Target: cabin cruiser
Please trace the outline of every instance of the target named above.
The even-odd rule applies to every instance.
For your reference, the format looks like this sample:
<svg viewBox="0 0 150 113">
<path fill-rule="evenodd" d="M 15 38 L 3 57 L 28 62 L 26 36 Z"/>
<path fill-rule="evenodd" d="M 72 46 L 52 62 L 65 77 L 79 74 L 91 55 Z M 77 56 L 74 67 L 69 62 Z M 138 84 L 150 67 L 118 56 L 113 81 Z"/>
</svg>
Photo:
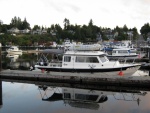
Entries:
<svg viewBox="0 0 150 113">
<path fill-rule="evenodd" d="M 70 105 L 71 107 L 80 108 L 91 109 L 95 110 L 100 108 L 100 106 L 106 102 L 111 98 L 115 99 L 117 101 L 121 100 L 123 101 L 132 102 L 130 101 L 137 103 L 139 106 L 140 102 L 139 99 L 141 96 L 145 96 L 147 93 L 148 92 L 137 90 L 135 90 L 121 89 L 117 87 L 109 87 L 108 89 L 104 89 L 107 87 L 101 87 L 102 89 L 84 88 L 86 86 L 80 85 L 72 87 L 59 87 L 43 85 L 39 85 L 39 90 L 43 101 L 47 101 L 51 102 L 56 101 L 64 101 L 65 106 L 66 105 Z M 78 88 L 78 86 L 80 86 L 83 88 Z"/>
<path fill-rule="evenodd" d="M 126 76 L 130 76 L 133 74 L 140 68 L 141 64 L 134 64 L 136 63 L 129 64 L 125 63 L 121 63 L 118 61 L 109 61 L 109 60 L 104 52 L 100 51 L 67 51 L 56 49 L 47 49 L 42 51 L 41 50 L 42 56 L 44 58 L 40 58 L 41 61 L 39 63 L 41 64 L 36 65 L 36 68 L 47 71 L 50 75 L 71 76 L 75 76 L 92 77 L 111 76 L 116 76 L 121 75 Z M 53 57 L 55 54 L 55 57 L 50 60 L 46 59 L 47 54 L 53 54 Z"/>
<path fill-rule="evenodd" d="M 136 50 L 132 50 L 128 48 L 121 48 L 119 49 L 113 49 L 110 53 L 109 51 L 107 55 L 109 58 L 113 58 L 111 57 L 116 58 L 121 58 L 119 57 L 128 58 L 139 58 L 140 57 L 139 54 L 138 55 Z"/>
<path fill-rule="evenodd" d="M 76 44 L 78 45 L 73 45 L 68 47 L 67 49 L 70 50 L 75 51 L 73 50 L 80 51 L 96 51 L 100 50 L 101 46 L 100 44 Z"/>
<path fill-rule="evenodd" d="M 16 61 L 19 57 L 19 55 L 17 54 L 7 54 L 6 57 L 10 59 L 11 62 L 16 62 Z"/>
<path fill-rule="evenodd" d="M 22 54 L 22 50 L 21 50 L 16 46 L 12 46 L 5 51 L 9 54 Z"/>
</svg>

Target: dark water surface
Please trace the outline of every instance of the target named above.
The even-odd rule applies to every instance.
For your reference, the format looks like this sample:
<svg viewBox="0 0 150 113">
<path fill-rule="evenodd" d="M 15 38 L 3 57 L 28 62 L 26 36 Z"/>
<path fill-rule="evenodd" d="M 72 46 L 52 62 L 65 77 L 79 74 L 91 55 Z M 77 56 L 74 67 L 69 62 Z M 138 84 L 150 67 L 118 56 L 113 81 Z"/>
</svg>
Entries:
<svg viewBox="0 0 150 113">
<path fill-rule="evenodd" d="M 86 89 L 74 87 L 59 87 L 44 85 L 39 85 L 22 83 L 12 82 L 8 82 L 2 81 L 1 95 L 2 95 L 1 101 L 2 105 L 0 107 L 0 113 L 150 113 L 150 92 L 148 91 L 140 90 L 135 88 L 131 89 L 125 88 L 120 89 L 111 86 L 105 90 L 105 87 L 100 90 L 96 89 L 91 89 L 86 88 Z"/>
<path fill-rule="evenodd" d="M 150 89 L 146 88 L 136 88 L 138 87 L 132 88 L 128 87 L 104 86 L 98 86 L 76 85 L 70 84 L 72 85 L 58 84 L 60 85 L 54 84 L 48 85 L 44 83 L 40 85 L 36 83 L 25 83 L 14 81 L 0 81 L 0 113 L 150 113 Z M 17 69 L 17 63 L 24 69 L 28 69 L 30 65 L 26 64 L 32 64 L 37 61 L 39 55 L 35 54 L 25 54 L 21 55 L 2 55 L 3 62 L 2 63 L 3 69 L 8 67 L 13 69 Z M 149 73 L 145 71 L 138 71 L 137 75 L 148 75 Z"/>
</svg>

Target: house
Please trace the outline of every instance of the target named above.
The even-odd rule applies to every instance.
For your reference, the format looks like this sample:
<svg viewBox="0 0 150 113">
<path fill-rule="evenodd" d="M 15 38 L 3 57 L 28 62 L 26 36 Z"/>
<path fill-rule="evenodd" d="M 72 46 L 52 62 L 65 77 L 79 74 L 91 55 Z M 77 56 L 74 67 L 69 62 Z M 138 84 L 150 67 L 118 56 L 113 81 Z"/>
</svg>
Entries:
<svg viewBox="0 0 150 113">
<path fill-rule="evenodd" d="M 50 33 L 52 36 L 56 36 L 56 31 L 52 30 L 51 29 Z"/>
<path fill-rule="evenodd" d="M 43 29 L 38 29 L 34 30 L 30 33 L 35 34 L 46 34 L 47 32 L 47 30 L 45 29 L 41 30 Z"/>
<path fill-rule="evenodd" d="M 6 31 L 9 33 L 19 33 L 20 31 L 18 28 L 14 27 Z"/>
<path fill-rule="evenodd" d="M 28 29 L 23 29 L 25 30 L 20 30 L 20 33 L 25 34 L 30 33 L 30 30 Z"/>
</svg>

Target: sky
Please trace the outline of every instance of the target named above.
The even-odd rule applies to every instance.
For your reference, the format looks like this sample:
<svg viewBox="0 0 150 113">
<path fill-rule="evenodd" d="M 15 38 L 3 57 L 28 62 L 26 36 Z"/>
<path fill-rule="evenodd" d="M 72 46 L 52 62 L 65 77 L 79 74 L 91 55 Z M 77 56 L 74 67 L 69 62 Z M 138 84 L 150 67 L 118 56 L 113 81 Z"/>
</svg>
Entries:
<svg viewBox="0 0 150 113">
<path fill-rule="evenodd" d="M 92 20 L 94 25 L 98 26 L 99 27 L 105 27 L 113 29 L 117 26 L 122 27 L 125 25 L 129 28 L 133 28 L 136 27 L 139 31 L 143 25 L 150 22 L 150 0 L 0 0 L 0 20 L 2 20 L 4 25 L 5 24 L 9 24 L 11 23 L 11 19 L 15 17 L 15 16 L 21 18 L 22 22 L 26 17 L 27 22 L 30 23 L 31 28 L 35 25 L 43 26 L 44 27 L 49 27 L 53 24 L 59 24 L 63 29 L 64 25 L 64 19 L 67 18 L 70 22 L 70 24 L 75 25 L 88 25 L 88 24 L 92 18 Z"/>
</svg>

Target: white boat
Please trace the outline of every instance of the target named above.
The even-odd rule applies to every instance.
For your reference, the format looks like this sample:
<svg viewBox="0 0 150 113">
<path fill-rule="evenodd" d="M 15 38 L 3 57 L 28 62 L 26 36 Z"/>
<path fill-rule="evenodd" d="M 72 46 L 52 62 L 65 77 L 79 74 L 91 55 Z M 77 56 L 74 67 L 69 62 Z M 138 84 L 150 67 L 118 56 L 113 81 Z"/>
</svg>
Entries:
<svg viewBox="0 0 150 113">
<path fill-rule="evenodd" d="M 100 44 L 76 44 L 78 45 L 73 45 L 68 47 L 67 49 L 69 50 L 76 51 L 76 50 L 81 51 L 93 51 L 100 50 L 101 47 Z"/>
<path fill-rule="evenodd" d="M 17 54 L 7 54 L 6 57 L 10 59 L 11 62 L 16 62 L 16 61 L 19 57 L 19 55 Z"/>
<path fill-rule="evenodd" d="M 101 105 L 108 101 L 109 97 L 112 96 L 116 101 L 120 101 L 120 100 L 125 102 L 134 102 L 138 104 L 139 105 L 140 103 L 139 98 L 143 96 L 143 97 L 147 95 L 147 93 L 146 91 L 132 90 L 131 89 L 129 90 L 124 89 L 122 90 L 117 89 L 117 87 L 113 87 L 113 88 L 110 87 L 106 90 L 107 89 L 103 90 L 82 88 L 70 87 L 56 87 L 55 89 L 53 85 L 53 87 L 49 87 L 45 85 L 43 86 L 39 86 L 41 96 L 43 101 L 47 101 L 51 102 L 56 101 L 61 101 L 63 100 L 65 105 L 69 105 L 72 107 L 81 108 L 92 109 L 94 110 L 99 109 Z"/>
<path fill-rule="evenodd" d="M 138 55 L 136 50 L 132 50 L 128 48 L 122 48 L 118 49 L 114 49 L 106 55 L 110 58 L 128 58 L 132 59 L 133 57 L 133 59 L 137 58 L 141 58 L 142 57 L 139 53 Z"/>
<path fill-rule="evenodd" d="M 22 50 L 21 50 L 16 46 L 12 46 L 5 51 L 9 54 L 22 54 Z"/>
<path fill-rule="evenodd" d="M 104 52 L 98 51 L 68 51 L 64 52 L 63 50 L 55 49 L 47 49 L 43 51 L 41 51 L 42 55 L 43 58 L 46 58 L 44 57 L 43 56 L 45 52 L 46 56 L 47 56 L 48 53 L 55 54 L 56 54 L 56 58 L 50 61 L 47 59 L 43 59 L 42 65 L 36 65 L 37 68 L 43 70 L 47 71 L 50 75 L 57 75 L 64 76 L 62 75 L 71 76 L 75 76 L 92 77 L 111 76 L 119 76 L 117 75 L 126 76 L 130 76 L 133 74 L 140 68 L 141 64 L 131 64 L 123 63 L 123 64 L 118 61 L 109 61 L 109 60 Z"/>
</svg>

